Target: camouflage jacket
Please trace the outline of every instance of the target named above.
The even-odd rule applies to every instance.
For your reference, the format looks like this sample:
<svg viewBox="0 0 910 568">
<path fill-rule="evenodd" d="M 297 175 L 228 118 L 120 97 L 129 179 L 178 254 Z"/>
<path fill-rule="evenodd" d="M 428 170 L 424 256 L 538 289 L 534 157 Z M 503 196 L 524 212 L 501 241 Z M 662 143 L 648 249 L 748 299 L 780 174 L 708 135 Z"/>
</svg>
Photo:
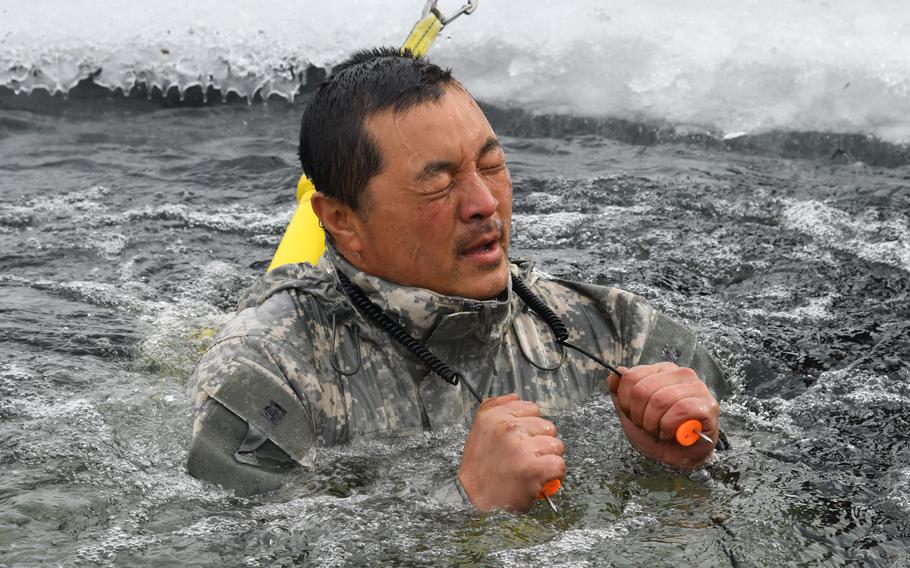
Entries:
<svg viewBox="0 0 910 568">
<path fill-rule="evenodd" d="M 465 376 L 484 398 L 513 392 L 538 404 L 543 415 L 552 415 L 589 396 L 605 382 L 608 372 L 596 363 L 573 351 L 563 358 L 548 325 L 509 290 L 497 299 L 482 301 L 443 296 L 424 289 L 401 286 L 358 271 L 330 248 L 315 267 L 305 264 L 283 266 L 263 276 L 241 301 L 236 317 L 226 325 L 196 367 L 188 384 L 197 410 L 188 467 L 192 474 L 244 492 L 256 492 L 281 483 L 275 476 L 292 463 L 313 467 L 316 447 L 343 443 L 359 438 L 402 434 L 451 425 L 470 425 L 476 404 L 466 388 L 445 383 L 384 331 L 357 311 L 339 287 L 336 271 L 343 271 L 374 303 L 449 366 Z M 530 262 L 517 262 L 509 268 L 560 317 L 570 330 L 570 340 L 614 364 L 627 366 L 669 360 L 694 368 L 720 398 L 727 390 L 721 370 L 688 330 L 652 309 L 642 298 L 622 290 L 550 278 L 534 270 Z"/>
</svg>

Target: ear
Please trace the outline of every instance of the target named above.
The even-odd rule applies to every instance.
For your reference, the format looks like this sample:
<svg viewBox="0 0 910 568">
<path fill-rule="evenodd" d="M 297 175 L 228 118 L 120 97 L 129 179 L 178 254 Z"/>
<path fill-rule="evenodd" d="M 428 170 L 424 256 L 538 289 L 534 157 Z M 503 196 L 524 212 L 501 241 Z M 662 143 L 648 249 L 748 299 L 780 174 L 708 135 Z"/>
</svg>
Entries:
<svg viewBox="0 0 910 568">
<path fill-rule="evenodd" d="M 363 249 L 362 228 L 362 223 L 358 215 L 346 204 L 336 199 L 317 191 L 311 195 L 311 205 L 314 212 L 327 232 L 331 234 L 335 248 L 347 257 L 360 253 Z"/>
</svg>

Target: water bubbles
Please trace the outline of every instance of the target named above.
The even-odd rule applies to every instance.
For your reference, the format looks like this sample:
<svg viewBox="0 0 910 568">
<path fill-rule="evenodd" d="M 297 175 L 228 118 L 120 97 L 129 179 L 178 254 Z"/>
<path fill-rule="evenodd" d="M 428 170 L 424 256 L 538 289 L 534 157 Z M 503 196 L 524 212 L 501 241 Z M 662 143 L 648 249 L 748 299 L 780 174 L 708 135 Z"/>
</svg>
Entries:
<svg viewBox="0 0 910 568">
<path fill-rule="evenodd" d="M 102 232 L 91 233 L 88 238 L 89 247 L 102 253 L 107 256 L 117 256 L 121 254 L 129 243 L 129 239 L 124 235 L 114 232 Z"/>
<path fill-rule="evenodd" d="M 153 537 L 130 534 L 121 527 L 112 527 L 103 533 L 98 544 L 80 547 L 75 550 L 74 559 L 77 565 L 90 564 L 104 566 L 115 566 L 119 564 L 118 558 L 121 553 L 140 554 L 157 540 Z"/>
<path fill-rule="evenodd" d="M 581 231 L 582 227 L 588 228 L 588 221 L 593 220 L 593 216 L 580 213 L 565 212 L 546 214 L 514 214 L 512 220 L 513 241 L 516 246 L 531 248 L 557 246 L 564 246 L 571 242 L 575 242 Z"/>
<path fill-rule="evenodd" d="M 864 219 L 855 220 L 846 213 L 831 206 L 817 201 L 803 201 L 789 204 L 782 212 L 784 226 L 801 232 L 810 236 L 823 245 L 838 250 L 849 252 L 870 261 L 883 263 L 910 272 L 910 231 L 907 217 L 897 212 L 887 213 L 886 220 L 877 220 L 868 216 Z"/>
<path fill-rule="evenodd" d="M 806 305 L 801 305 L 787 311 L 771 311 L 761 308 L 746 309 L 744 313 L 755 317 L 788 320 L 796 322 L 816 322 L 821 323 L 834 318 L 830 310 L 832 303 L 839 297 L 837 293 L 818 298 L 809 298 Z M 779 290 L 776 297 L 780 299 L 786 298 L 793 301 L 790 291 Z M 771 297 L 774 291 L 766 291 L 764 295 Z"/>
<path fill-rule="evenodd" d="M 632 532 L 644 531 L 659 526 L 659 521 L 642 506 L 633 501 L 626 504 L 619 519 L 604 527 L 586 529 L 579 528 L 563 531 L 537 544 L 498 551 L 490 555 L 506 566 L 519 565 L 552 566 L 598 566 L 601 561 L 597 560 L 598 553 L 602 553 L 607 549 L 614 549 L 609 557 L 616 557 L 615 547 Z M 579 559 L 577 553 L 580 549 L 596 553 L 586 555 L 585 559 Z"/>
<path fill-rule="evenodd" d="M 689 479 L 694 482 L 702 484 L 709 482 L 711 478 L 710 474 L 707 469 L 701 469 L 695 471 L 689 475 Z"/>
</svg>

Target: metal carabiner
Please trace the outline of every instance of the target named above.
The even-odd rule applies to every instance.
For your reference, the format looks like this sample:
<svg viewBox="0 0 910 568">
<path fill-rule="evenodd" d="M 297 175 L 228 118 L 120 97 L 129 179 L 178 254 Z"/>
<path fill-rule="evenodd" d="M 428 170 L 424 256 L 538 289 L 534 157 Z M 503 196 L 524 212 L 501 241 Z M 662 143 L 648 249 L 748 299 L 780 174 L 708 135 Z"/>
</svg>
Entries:
<svg viewBox="0 0 910 568">
<path fill-rule="evenodd" d="M 479 0 L 470 0 L 455 12 L 451 15 L 447 17 L 442 14 L 437 7 L 438 0 L 428 0 L 422 13 L 421 18 L 424 18 L 432 13 L 438 18 L 443 26 L 445 26 L 463 14 L 471 14 L 476 10 Z"/>
</svg>

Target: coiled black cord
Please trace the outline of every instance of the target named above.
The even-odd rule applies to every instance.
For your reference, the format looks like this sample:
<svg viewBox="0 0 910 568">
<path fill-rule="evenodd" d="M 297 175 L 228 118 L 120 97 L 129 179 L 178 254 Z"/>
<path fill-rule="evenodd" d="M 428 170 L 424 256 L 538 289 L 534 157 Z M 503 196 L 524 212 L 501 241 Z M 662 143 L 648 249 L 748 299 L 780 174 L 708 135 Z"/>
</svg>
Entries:
<svg viewBox="0 0 910 568">
<path fill-rule="evenodd" d="M 437 357 L 421 342 L 410 335 L 405 329 L 382 312 L 381 308 L 371 301 L 361 289 L 357 286 L 340 270 L 337 273 L 342 290 L 362 313 L 373 321 L 442 379 L 454 386 L 463 383 L 478 402 L 483 400 L 464 376 L 452 369 Z M 578 351 L 620 376 L 623 375 L 617 369 L 594 354 L 568 341 L 569 332 L 562 320 L 535 294 L 516 276 L 512 274 L 512 286 L 515 293 L 550 327 L 557 344 Z"/>
<path fill-rule="evenodd" d="M 596 355 L 578 346 L 568 342 L 569 331 L 560 318 L 535 294 L 516 276 L 512 274 L 512 283 L 514 292 L 527 304 L 531 310 L 541 317 L 550 328 L 553 334 L 557 344 L 573 349 L 585 355 L 614 373 L 621 377 L 622 373 L 614 367 Z"/>
<path fill-rule="evenodd" d="M 567 328 L 559 317 L 515 275 L 511 275 L 513 291 L 529 306 L 531 310 L 538 314 L 550 328 L 553 333 L 557 343 L 563 343 L 568 339 L 569 333 Z"/>
<path fill-rule="evenodd" d="M 456 386 L 461 382 L 466 386 L 472 395 L 480 403 L 482 399 L 470 383 L 463 376 L 452 369 L 427 349 L 424 344 L 410 335 L 402 326 L 395 322 L 383 313 L 380 307 L 371 301 L 362 290 L 351 282 L 349 278 L 340 271 L 337 271 L 339 281 L 344 292 L 361 312 L 378 325 L 441 378 L 451 385 Z"/>
</svg>

